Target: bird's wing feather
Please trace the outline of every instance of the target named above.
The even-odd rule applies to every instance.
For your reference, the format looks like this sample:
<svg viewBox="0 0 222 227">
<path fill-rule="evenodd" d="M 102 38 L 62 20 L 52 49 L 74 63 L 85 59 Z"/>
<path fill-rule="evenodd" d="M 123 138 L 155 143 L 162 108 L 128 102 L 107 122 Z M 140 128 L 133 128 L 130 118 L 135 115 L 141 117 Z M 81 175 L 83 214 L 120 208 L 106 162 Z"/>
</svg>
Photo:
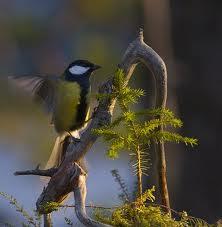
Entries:
<svg viewBox="0 0 222 227">
<path fill-rule="evenodd" d="M 57 86 L 57 84 L 61 77 L 48 75 L 46 76 L 36 76 L 28 75 L 26 76 L 14 76 L 8 77 L 10 81 L 14 82 L 16 86 L 20 87 L 25 91 L 32 95 L 34 101 L 42 104 L 45 110 L 49 113 L 53 113 L 55 96 L 55 90 Z"/>
</svg>

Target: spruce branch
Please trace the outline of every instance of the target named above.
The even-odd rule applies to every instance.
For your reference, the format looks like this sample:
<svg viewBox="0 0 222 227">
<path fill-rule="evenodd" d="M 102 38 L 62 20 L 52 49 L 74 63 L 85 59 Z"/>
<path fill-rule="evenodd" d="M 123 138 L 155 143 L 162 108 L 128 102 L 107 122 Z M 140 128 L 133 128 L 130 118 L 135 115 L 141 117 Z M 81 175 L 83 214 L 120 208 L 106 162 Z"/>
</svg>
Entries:
<svg viewBox="0 0 222 227">
<path fill-rule="evenodd" d="M 172 111 L 162 108 L 153 109 L 149 110 L 133 111 L 130 108 L 131 105 L 138 101 L 139 97 L 145 93 L 139 89 L 134 89 L 132 94 L 132 89 L 130 88 L 123 82 L 124 74 L 121 70 L 118 70 L 114 76 L 114 87 L 113 94 L 116 98 L 122 112 L 121 116 L 116 118 L 110 125 L 94 130 L 95 134 L 102 136 L 109 145 L 108 151 L 107 153 L 110 158 L 117 158 L 119 153 L 123 150 L 128 150 L 130 154 L 133 171 L 137 178 L 137 195 L 139 200 L 142 201 L 143 190 L 142 187 L 142 179 L 143 175 L 146 175 L 149 168 L 149 160 L 147 159 L 148 149 L 143 149 L 144 145 L 150 146 L 152 140 L 162 148 L 164 142 L 182 142 L 188 145 L 188 144 L 192 146 L 197 144 L 197 140 L 192 138 L 182 136 L 176 133 L 170 132 L 165 130 L 166 127 L 170 126 L 175 128 L 182 127 L 182 121 L 174 116 Z M 125 131 L 125 135 L 117 130 L 115 130 L 115 126 L 124 125 Z M 141 115 L 151 117 L 150 120 L 143 122 L 139 118 Z"/>
<path fill-rule="evenodd" d="M 123 192 L 120 194 L 120 198 L 124 201 L 122 202 L 130 202 L 130 198 L 128 190 L 126 185 L 124 181 L 121 177 L 118 170 L 116 169 L 115 169 L 111 171 L 112 175 L 117 183 L 119 184 L 120 188 L 120 190 Z"/>
<path fill-rule="evenodd" d="M 41 223 L 39 219 L 36 214 L 36 217 L 32 217 L 23 207 L 24 206 L 21 206 L 17 200 L 17 199 L 12 196 L 8 195 L 7 193 L 1 192 L 0 191 L 0 196 L 1 196 L 7 200 L 16 210 L 18 212 L 25 218 L 29 225 L 31 225 L 35 227 L 40 227 Z M 37 222 L 34 221 L 36 220 Z M 25 225 L 24 222 L 23 224 Z"/>
</svg>

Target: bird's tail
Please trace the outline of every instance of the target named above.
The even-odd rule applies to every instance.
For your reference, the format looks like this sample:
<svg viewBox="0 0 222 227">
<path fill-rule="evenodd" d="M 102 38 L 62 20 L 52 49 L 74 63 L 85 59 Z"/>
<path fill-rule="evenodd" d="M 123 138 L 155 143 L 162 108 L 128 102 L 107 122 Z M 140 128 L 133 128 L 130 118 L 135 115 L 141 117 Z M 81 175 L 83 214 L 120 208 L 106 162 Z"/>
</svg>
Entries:
<svg viewBox="0 0 222 227">
<path fill-rule="evenodd" d="M 65 154 L 67 147 L 69 143 L 69 135 L 68 133 L 64 133 L 57 136 L 57 137 L 55 141 L 54 146 L 51 153 L 49 158 L 46 164 L 45 169 L 49 169 L 54 167 L 58 167 L 61 164 Z M 41 176 L 40 178 L 43 183 L 48 183 L 49 179 L 50 179 L 49 177 L 45 177 Z M 73 136 L 75 135 L 72 132 Z"/>
<path fill-rule="evenodd" d="M 58 167 L 62 162 L 64 158 L 66 150 L 70 142 L 69 137 L 70 139 L 70 135 L 67 133 L 63 133 L 56 138 L 54 146 L 48 161 L 45 167 L 45 169 L 48 169 L 54 167 Z M 76 131 L 71 132 L 71 133 L 73 137 L 77 138 L 79 137 L 79 133 Z"/>
<path fill-rule="evenodd" d="M 46 164 L 45 169 L 49 169 L 54 167 L 58 167 L 59 166 L 61 162 L 61 158 L 63 151 L 63 144 L 64 136 L 62 135 L 60 135 L 56 138 L 53 149 L 48 160 Z M 43 183 L 49 183 L 47 182 L 51 179 L 48 177 L 41 176 L 40 179 Z"/>
<path fill-rule="evenodd" d="M 54 167 L 58 167 L 61 162 L 61 159 L 63 151 L 63 143 L 64 139 L 65 139 L 63 135 L 61 137 L 61 135 L 56 138 L 54 146 L 50 156 L 45 167 L 45 169 L 48 169 Z"/>
</svg>

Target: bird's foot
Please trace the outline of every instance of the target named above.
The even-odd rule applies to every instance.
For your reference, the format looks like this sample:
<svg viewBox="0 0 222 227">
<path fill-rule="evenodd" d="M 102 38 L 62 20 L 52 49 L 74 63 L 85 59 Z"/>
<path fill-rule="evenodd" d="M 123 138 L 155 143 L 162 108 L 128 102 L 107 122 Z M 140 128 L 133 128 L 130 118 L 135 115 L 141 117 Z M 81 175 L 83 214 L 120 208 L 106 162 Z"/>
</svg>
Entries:
<svg viewBox="0 0 222 227">
<path fill-rule="evenodd" d="M 79 143 L 81 141 L 80 138 L 77 138 L 73 136 L 69 131 L 68 133 L 70 137 L 69 136 L 70 142 L 71 143 Z"/>
<path fill-rule="evenodd" d="M 70 142 L 73 143 L 77 143 L 81 142 L 80 138 L 78 138 L 71 136 L 70 138 Z"/>
</svg>

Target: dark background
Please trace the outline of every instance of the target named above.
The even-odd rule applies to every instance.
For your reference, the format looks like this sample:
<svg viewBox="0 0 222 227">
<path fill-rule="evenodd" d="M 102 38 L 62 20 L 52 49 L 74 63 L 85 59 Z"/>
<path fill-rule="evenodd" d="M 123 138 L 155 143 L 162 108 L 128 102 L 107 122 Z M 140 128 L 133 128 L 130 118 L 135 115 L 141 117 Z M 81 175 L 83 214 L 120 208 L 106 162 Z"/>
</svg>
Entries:
<svg viewBox="0 0 222 227">
<path fill-rule="evenodd" d="M 41 191 L 43 186 L 36 177 L 15 177 L 11 174 L 18 169 L 32 168 L 40 162 L 44 166 L 49 155 L 55 136 L 53 129 L 48 126 L 49 119 L 42 113 L 41 109 L 35 106 L 26 95 L 13 91 L 8 87 L 6 77 L 11 75 L 26 74 L 61 74 L 66 66 L 75 59 L 80 58 L 88 59 L 103 66 L 102 70 L 98 71 L 93 80 L 93 92 L 96 92 L 99 83 L 105 80 L 108 74 L 112 73 L 129 43 L 135 38 L 139 27 L 143 27 L 145 31 L 145 40 L 165 61 L 168 71 L 168 107 L 177 113 L 184 123 L 182 134 L 198 138 L 200 144 L 194 148 L 187 148 L 181 145 L 173 145 L 167 146 L 167 153 L 169 185 L 172 207 L 179 211 L 185 210 L 191 215 L 203 218 L 210 222 L 215 222 L 221 217 L 222 191 L 221 170 L 222 155 L 221 150 L 221 87 L 222 83 L 221 70 L 222 48 L 222 1 L 205 1 L 147 0 L 141 1 L 125 0 L 119 1 L 115 0 L 101 1 L 97 0 L 71 1 L 50 0 L 46 1 L 23 0 L 7 1 L 0 1 L 0 74 L 1 78 L 0 89 L 0 191 L 4 191 L 15 196 L 27 209 L 34 209 L 36 200 Z M 118 189 L 111 176 L 110 169 L 119 168 L 121 174 L 131 186 L 133 181 L 124 156 L 120 160 L 114 161 L 107 160 L 104 154 L 105 148 L 100 140 L 94 147 L 88 158 L 89 165 L 88 200 L 98 204 L 112 205 L 118 203 L 117 193 Z M 146 107 L 151 105 L 152 89 L 153 82 L 150 74 L 144 67 L 138 66 L 130 85 L 144 88 L 150 96 L 143 100 Z M 14 223 L 22 221 L 4 199 L 0 199 L 0 221 L 8 221 L 14 216 Z M 57 216 L 56 224 L 63 222 Z"/>
</svg>

